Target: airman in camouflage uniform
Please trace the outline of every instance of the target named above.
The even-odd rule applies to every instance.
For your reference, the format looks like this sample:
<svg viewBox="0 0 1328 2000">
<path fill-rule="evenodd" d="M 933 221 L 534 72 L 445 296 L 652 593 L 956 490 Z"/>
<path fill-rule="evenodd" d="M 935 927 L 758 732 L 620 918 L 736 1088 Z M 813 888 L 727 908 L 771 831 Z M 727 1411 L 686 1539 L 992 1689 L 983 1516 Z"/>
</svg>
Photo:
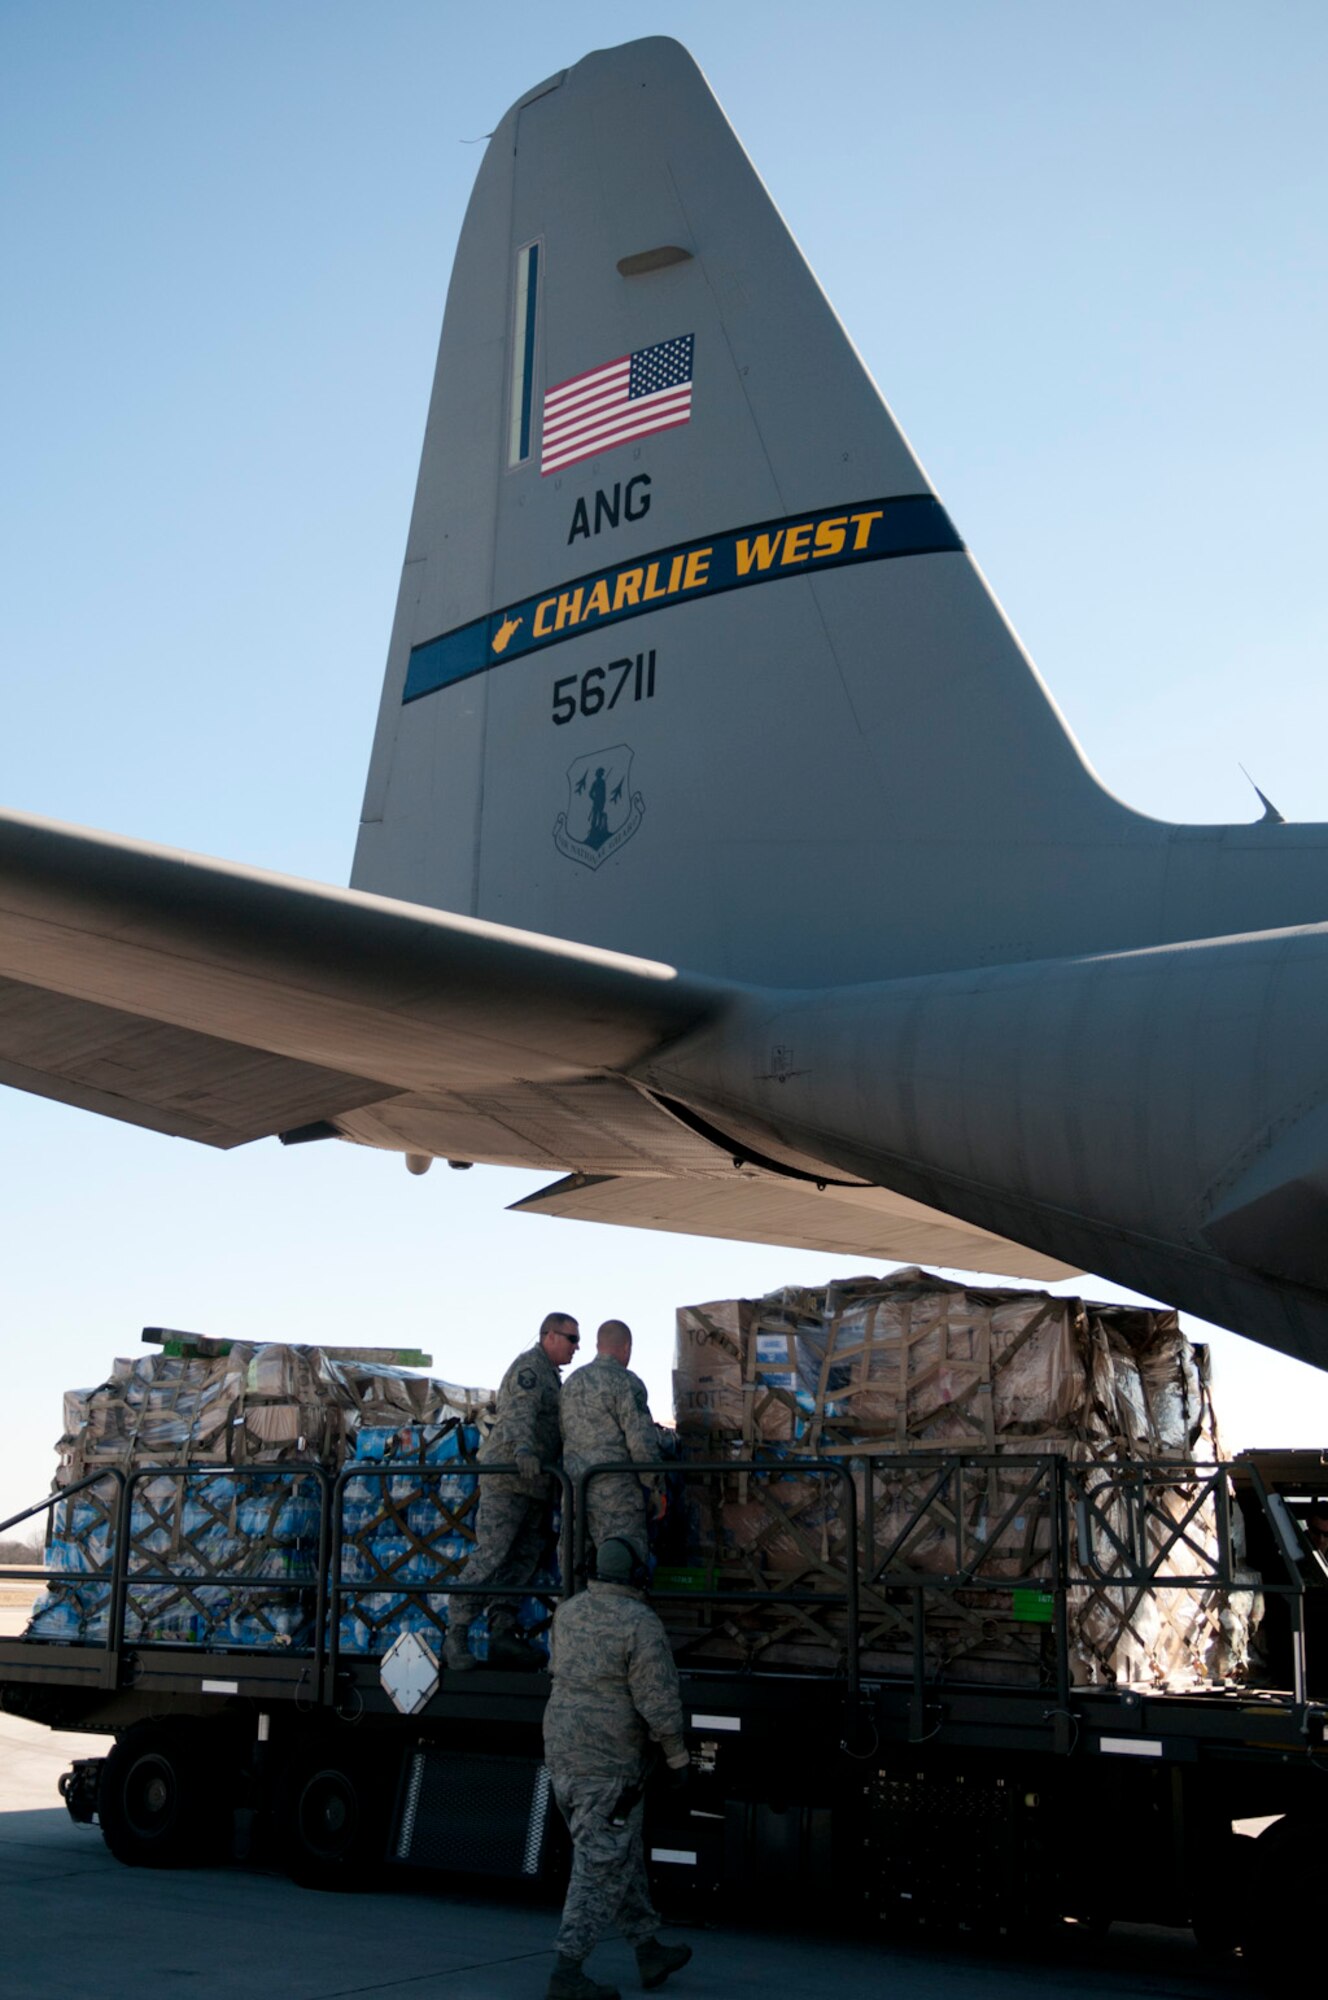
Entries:
<svg viewBox="0 0 1328 2000">
<path fill-rule="evenodd" d="M 632 1349 L 632 1333 L 622 1320 L 608 1320 L 598 1330 L 596 1359 L 572 1373 L 561 1389 L 561 1422 L 565 1470 L 574 1481 L 588 1466 L 630 1459 L 641 1464 L 657 1463 L 661 1454 L 658 1430 L 650 1415 L 645 1384 L 628 1368 Z M 644 1564 L 647 1557 L 647 1490 L 635 1473 L 594 1476 L 586 1486 L 587 1541 L 594 1547 L 613 1537 L 628 1541 Z"/>
<path fill-rule="evenodd" d="M 547 2000 L 619 2000 L 616 1990 L 588 1979 L 581 1966 L 595 1944 L 615 1927 L 635 1946 L 643 1985 L 652 1990 L 691 1959 L 690 1947 L 661 1945 L 656 1935 L 659 1919 L 649 1900 L 642 1835 L 644 1782 L 657 1745 L 671 1771 L 685 1774 L 688 1764 L 678 1675 L 663 1626 L 632 1579 L 643 1572 L 629 1543 L 615 1538 L 600 1546 L 596 1578 L 584 1592 L 560 1604 L 553 1621 L 550 1668 L 554 1686 L 544 1717 L 545 1757 L 557 1801 L 574 1839 L 573 1867 L 557 1941 L 557 1957 Z"/>
<path fill-rule="evenodd" d="M 548 1506 L 553 1483 L 542 1467 L 561 1462 L 559 1419 L 560 1369 L 570 1361 L 580 1338 L 576 1320 L 567 1314 L 551 1313 L 543 1320 L 537 1345 L 517 1357 L 505 1374 L 498 1393 L 496 1421 L 478 1454 L 480 1463 L 515 1463 L 517 1473 L 497 1473 L 480 1479 L 474 1546 L 462 1577 L 465 1582 L 517 1586 L 530 1582 L 539 1565 L 547 1532 Z M 517 1598 L 452 1594 L 444 1664 L 455 1672 L 481 1665 L 469 1651 L 469 1626 L 484 1608 L 489 1614 L 488 1665 L 533 1668 L 540 1661 L 517 1636 Z"/>
</svg>

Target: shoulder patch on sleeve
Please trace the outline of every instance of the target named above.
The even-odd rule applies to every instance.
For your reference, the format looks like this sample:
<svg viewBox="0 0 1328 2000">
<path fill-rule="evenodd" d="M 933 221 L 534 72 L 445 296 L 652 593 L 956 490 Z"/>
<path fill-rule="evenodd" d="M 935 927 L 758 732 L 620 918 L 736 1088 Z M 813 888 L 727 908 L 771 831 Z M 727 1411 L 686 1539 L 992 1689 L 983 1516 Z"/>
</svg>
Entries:
<svg viewBox="0 0 1328 2000">
<path fill-rule="evenodd" d="M 522 1390 L 533 1391 L 537 1385 L 537 1380 L 535 1372 L 532 1368 L 522 1368 L 517 1374 L 517 1384 Z"/>
</svg>

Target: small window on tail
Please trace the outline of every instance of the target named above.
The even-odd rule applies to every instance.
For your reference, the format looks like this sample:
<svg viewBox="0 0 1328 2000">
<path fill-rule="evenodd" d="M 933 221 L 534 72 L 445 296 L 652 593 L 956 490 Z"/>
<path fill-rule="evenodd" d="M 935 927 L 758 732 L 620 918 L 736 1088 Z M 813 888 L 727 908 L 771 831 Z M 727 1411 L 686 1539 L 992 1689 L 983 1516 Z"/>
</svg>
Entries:
<svg viewBox="0 0 1328 2000">
<path fill-rule="evenodd" d="M 512 344 L 512 371 L 510 404 L 509 466 L 515 466 L 529 459 L 531 452 L 533 417 L 533 395 L 540 253 L 540 243 L 534 242 L 517 251 Z"/>
</svg>

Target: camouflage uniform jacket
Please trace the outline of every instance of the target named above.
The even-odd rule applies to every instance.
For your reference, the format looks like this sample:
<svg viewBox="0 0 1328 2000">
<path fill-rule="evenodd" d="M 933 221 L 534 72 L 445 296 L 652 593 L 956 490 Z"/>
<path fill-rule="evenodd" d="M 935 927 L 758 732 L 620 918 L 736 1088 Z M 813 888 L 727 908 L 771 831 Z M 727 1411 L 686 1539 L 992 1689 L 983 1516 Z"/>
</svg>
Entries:
<svg viewBox="0 0 1328 2000">
<path fill-rule="evenodd" d="M 478 1455 L 481 1463 L 513 1462 L 521 1451 L 532 1451 L 543 1465 L 561 1463 L 561 1437 L 559 1423 L 560 1373 L 539 1343 L 517 1357 L 507 1370 L 497 1395 L 497 1418 Z M 482 1482 L 482 1491 L 524 1492 L 517 1476 L 496 1474 Z"/>
<path fill-rule="evenodd" d="M 641 1379 L 612 1356 L 600 1356 L 575 1371 L 562 1386 L 560 1409 L 561 1430 L 568 1471 L 574 1475 L 592 1464 L 625 1460 L 646 1464 L 659 1460 L 660 1453 L 658 1434 L 649 1412 L 647 1393 Z"/>
<path fill-rule="evenodd" d="M 640 1593 L 628 1586 L 597 1581 L 558 1607 L 552 1626 L 550 1667 L 554 1687 L 543 1718 L 546 1760 L 555 1782 L 572 1777 L 622 1777 L 628 1784 L 642 1775 L 651 1741 L 660 1745 L 666 1759 L 679 1764 L 685 1757 L 684 1727 L 678 1674 L 662 1623 Z"/>
</svg>

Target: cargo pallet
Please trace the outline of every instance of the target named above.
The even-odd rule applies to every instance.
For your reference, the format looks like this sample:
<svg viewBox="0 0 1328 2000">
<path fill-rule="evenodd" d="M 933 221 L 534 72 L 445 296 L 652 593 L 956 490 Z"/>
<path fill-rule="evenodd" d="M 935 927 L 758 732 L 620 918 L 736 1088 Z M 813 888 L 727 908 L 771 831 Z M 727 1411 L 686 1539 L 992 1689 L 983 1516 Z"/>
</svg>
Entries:
<svg viewBox="0 0 1328 2000">
<path fill-rule="evenodd" d="M 943 1573 L 906 1566 L 907 1531 L 880 1548 L 843 1460 L 718 1459 L 656 1468 L 692 1483 L 744 1481 L 756 1493 L 791 1475 L 828 1482 L 860 1563 L 829 1575 L 814 1563 L 781 1577 L 664 1569 L 651 1596 L 677 1647 L 693 1772 L 684 1798 L 649 1800 L 648 1852 L 665 1907 L 697 1916 L 750 1890 L 878 1923 L 1012 1931 L 1045 1920 L 1191 1925 L 1204 1943 L 1292 1955 L 1308 1941 L 1328 1832 L 1328 1639 L 1321 1631 L 1328 1572 L 1300 1543 L 1286 1498 L 1328 1490 L 1328 1460 L 1315 1453 L 1254 1453 L 1222 1465 L 1076 1465 L 1057 1457 L 928 1453 L 896 1462 L 925 1484 L 928 1506 L 997 1463 L 1020 1505 L 1041 1504 L 1051 1533 L 1020 1574 L 990 1574 L 991 1535 L 974 1544 L 955 1505 L 953 1565 Z M 272 1580 L 152 1563 L 130 1533 L 137 1487 L 164 1469 L 102 1472 L 2 1524 L 13 1528 L 94 1485 L 114 1487 L 114 1530 L 106 1566 L 76 1581 L 110 1586 L 105 1643 L 0 1640 L 0 1707 L 58 1729 L 116 1734 L 110 1757 L 77 1761 L 60 1786 L 75 1819 L 98 1822 L 112 1852 L 133 1865 L 177 1865 L 206 1855 L 272 1853 L 300 1880 L 349 1885 L 382 1864 L 550 1882 L 566 1867 L 566 1846 L 540 1757 L 546 1673 L 436 1671 L 438 1647 L 400 1647 L 394 1684 L 382 1658 L 341 1647 L 343 1609 L 383 1581 L 343 1581 L 343 1496 L 349 1479 L 396 1477 L 400 1465 L 283 1463 L 261 1469 L 266 1478 L 316 1480 L 322 1509 L 306 1592 L 312 1620 L 305 1646 L 211 1649 L 125 1640 L 132 1593 L 169 1584 L 272 1590 Z M 1249 1592 L 1233 1556 L 1237 1508 L 1268 1609 L 1281 1686 L 1230 1684 L 1183 1692 L 1075 1683 L 1067 1607 L 1074 1590 Z M 1015 1590 L 1042 1629 L 1035 1682 L 976 1680 L 928 1652 L 927 1614 L 956 1594 L 1008 1606 Z M 751 1615 L 834 1622 L 820 1669 L 704 1659 L 710 1636 Z M 552 1606 L 584 1577 L 586 1484 L 625 1466 L 596 1468 L 573 1484 L 559 1469 L 561 1584 L 541 1594 Z M 913 1642 L 898 1671 L 866 1670 L 865 1605 L 885 1605 Z M 404 1596 L 529 1594 L 469 1584 L 457 1573 L 390 1585 Z M 1256 1841 L 1232 1822 L 1277 1818 Z M 469 1466 L 478 1481 L 511 1468 Z M 446 1469 L 410 1468 L 425 1483 Z"/>
</svg>

